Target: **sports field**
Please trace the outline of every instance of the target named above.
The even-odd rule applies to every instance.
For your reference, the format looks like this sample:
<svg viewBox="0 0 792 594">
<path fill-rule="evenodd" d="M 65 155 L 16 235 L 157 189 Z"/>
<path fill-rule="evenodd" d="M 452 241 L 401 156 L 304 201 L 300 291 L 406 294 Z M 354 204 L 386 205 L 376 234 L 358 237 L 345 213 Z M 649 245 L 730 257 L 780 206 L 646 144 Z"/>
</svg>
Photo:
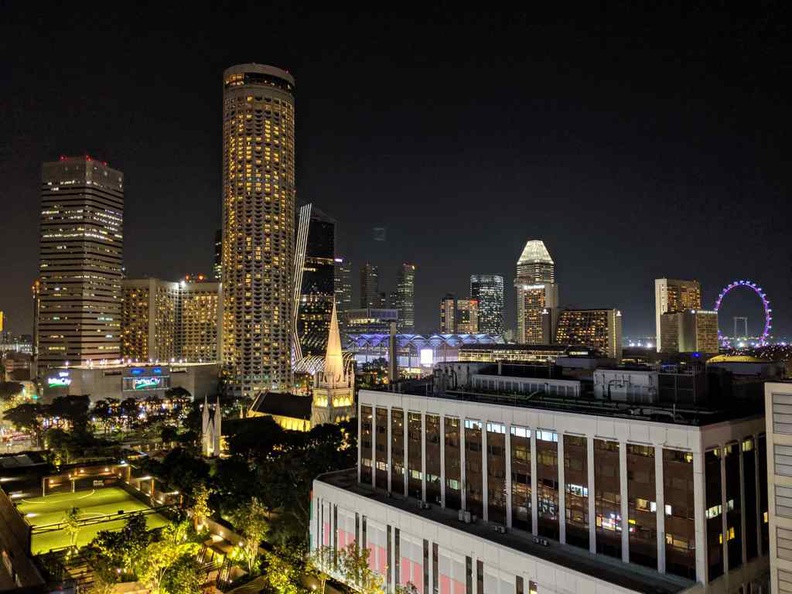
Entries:
<svg viewBox="0 0 792 594">
<path fill-rule="evenodd" d="M 33 527 L 32 543 L 31 547 L 33 555 L 69 546 L 70 542 L 68 533 L 62 526 L 67 510 L 76 506 L 79 510 L 79 519 L 83 524 L 77 536 L 77 546 L 81 547 L 89 543 L 100 530 L 118 530 L 123 527 L 129 514 L 133 512 L 147 512 L 146 519 L 148 528 L 153 529 L 169 523 L 166 519 L 118 487 L 108 487 L 87 491 L 80 491 L 73 493 L 62 493 L 33 498 L 18 500 L 18 509 Z"/>
</svg>

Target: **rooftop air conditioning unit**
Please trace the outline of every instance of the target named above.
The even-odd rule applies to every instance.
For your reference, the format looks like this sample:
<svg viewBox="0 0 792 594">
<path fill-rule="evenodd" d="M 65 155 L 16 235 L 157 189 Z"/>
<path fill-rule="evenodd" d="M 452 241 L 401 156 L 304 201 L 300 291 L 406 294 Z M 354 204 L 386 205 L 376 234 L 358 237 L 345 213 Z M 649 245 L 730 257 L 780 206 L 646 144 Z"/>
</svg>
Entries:
<svg viewBox="0 0 792 594">
<path fill-rule="evenodd" d="M 472 516 L 470 511 L 465 511 L 464 514 L 464 522 L 467 523 L 471 523 L 472 519 Z"/>
<path fill-rule="evenodd" d="M 505 526 L 497 525 L 494 528 L 496 532 L 503 534 L 507 533 L 505 532 L 507 531 Z"/>
</svg>

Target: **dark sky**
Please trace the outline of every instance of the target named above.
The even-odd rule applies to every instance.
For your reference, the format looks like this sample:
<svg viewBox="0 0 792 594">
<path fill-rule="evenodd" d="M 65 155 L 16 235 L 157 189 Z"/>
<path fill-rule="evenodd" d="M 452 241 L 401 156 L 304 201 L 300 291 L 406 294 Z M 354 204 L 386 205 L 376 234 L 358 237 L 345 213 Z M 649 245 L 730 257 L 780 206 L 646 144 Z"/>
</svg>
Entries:
<svg viewBox="0 0 792 594">
<path fill-rule="evenodd" d="M 297 79 L 297 199 L 312 202 L 339 221 L 339 253 L 357 264 L 368 258 L 382 267 L 386 290 L 394 289 L 396 265 L 404 260 L 417 263 L 417 320 L 420 331 L 438 326 L 438 302 L 447 290 L 465 295 L 470 273 L 501 272 L 507 279 L 508 326 L 515 326 L 513 278 L 516 259 L 527 239 L 543 238 L 555 260 L 562 301 L 573 306 L 622 308 L 628 336 L 654 333 L 653 278 L 662 276 L 700 279 L 708 306 L 727 282 L 745 277 L 762 284 L 774 305 L 778 332 L 792 335 L 790 208 L 792 140 L 790 133 L 790 11 L 783 3 L 746 3 L 731 13 L 733 3 L 690 3 L 638 12 L 626 1 L 578 11 L 574 4 L 561 6 L 558 14 L 531 12 L 502 14 L 461 13 L 451 4 L 399 14 L 315 13 L 284 3 L 245 2 L 202 4 L 135 3 L 119 9 L 115 4 L 2 2 L 0 92 L 0 310 L 6 310 L 12 331 L 31 331 L 30 283 L 36 277 L 40 163 L 64 155 L 90 154 L 125 172 L 125 261 L 129 277 L 147 274 L 176 279 L 185 273 L 211 270 L 213 234 L 220 219 L 221 75 L 225 66 L 245 62 L 269 63 L 288 69 Z M 758 329 L 759 301 L 734 299 L 729 315 L 747 315 Z M 373 227 L 386 227 L 386 242 L 374 241 Z"/>
</svg>

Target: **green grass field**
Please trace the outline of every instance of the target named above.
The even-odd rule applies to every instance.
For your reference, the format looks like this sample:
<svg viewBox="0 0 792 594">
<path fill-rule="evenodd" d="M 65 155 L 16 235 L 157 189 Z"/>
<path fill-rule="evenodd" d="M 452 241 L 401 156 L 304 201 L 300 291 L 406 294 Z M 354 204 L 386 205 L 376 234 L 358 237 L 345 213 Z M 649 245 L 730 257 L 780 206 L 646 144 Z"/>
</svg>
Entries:
<svg viewBox="0 0 792 594">
<path fill-rule="evenodd" d="M 63 529 L 38 532 L 50 525 L 55 525 L 64 521 L 66 511 L 72 507 L 77 507 L 80 511 L 79 519 L 84 520 L 99 519 L 109 514 L 115 516 L 120 509 L 126 514 L 133 512 L 148 510 L 148 507 L 118 487 L 109 487 L 86 491 L 80 491 L 73 493 L 61 493 L 41 497 L 18 500 L 18 509 L 33 527 L 33 532 L 31 549 L 33 554 L 40 554 L 50 550 L 69 546 L 69 534 Z M 77 546 L 81 547 L 89 543 L 100 530 L 120 530 L 126 522 L 125 518 L 119 518 L 83 526 L 78 533 Z M 151 513 L 146 516 L 148 529 L 158 528 L 168 523 L 167 519 L 156 513 Z"/>
</svg>

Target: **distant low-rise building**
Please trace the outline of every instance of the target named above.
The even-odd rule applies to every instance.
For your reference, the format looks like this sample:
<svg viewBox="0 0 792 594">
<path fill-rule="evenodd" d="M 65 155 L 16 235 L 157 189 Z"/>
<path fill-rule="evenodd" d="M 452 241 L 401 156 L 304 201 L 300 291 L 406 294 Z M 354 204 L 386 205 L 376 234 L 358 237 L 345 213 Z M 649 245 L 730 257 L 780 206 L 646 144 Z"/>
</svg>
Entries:
<svg viewBox="0 0 792 594">
<path fill-rule="evenodd" d="M 217 393 L 219 380 L 219 363 L 136 364 L 96 365 L 70 366 L 50 369 L 40 378 L 45 401 L 58 396 L 75 395 L 90 395 L 92 401 L 108 398 L 121 399 L 154 396 L 163 397 L 168 389 L 180 387 L 186 390 L 195 398 L 200 398 Z"/>
</svg>

